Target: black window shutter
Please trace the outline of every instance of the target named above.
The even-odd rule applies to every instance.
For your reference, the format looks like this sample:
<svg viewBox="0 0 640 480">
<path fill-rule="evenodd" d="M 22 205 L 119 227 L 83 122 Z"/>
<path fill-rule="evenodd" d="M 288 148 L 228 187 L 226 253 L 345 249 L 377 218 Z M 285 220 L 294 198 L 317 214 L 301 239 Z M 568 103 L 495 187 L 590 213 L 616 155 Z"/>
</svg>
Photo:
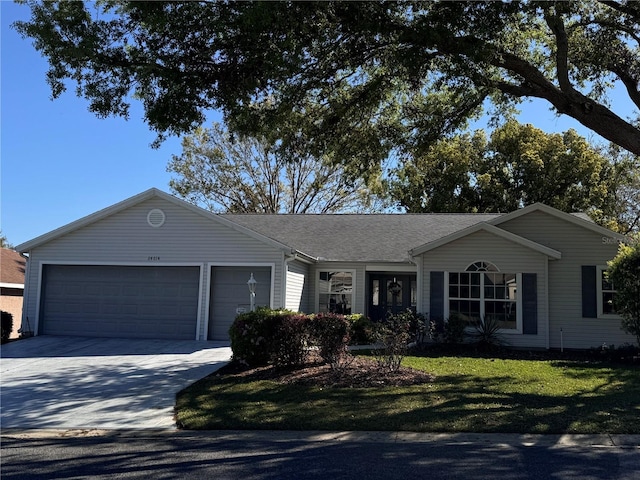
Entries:
<svg viewBox="0 0 640 480">
<path fill-rule="evenodd" d="M 538 319 L 537 314 L 537 274 L 533 273 L 522 273 L 522 281 L 523 323 L 523 334 L 537 334 Z"/>
<path fill-rule="evenodd" d="M 444 272 L 440 271 L 430 271 L 430 320 L 435 321 L 437 325 L 442 325 L 444 322 L 444 304 L 445 300 L 444 289 Z"/>
<path fill-rule="evenodd" d="M 596 266 L 582 266 L 582 316 L 585 318 L 597 318 L 597 271 Z"/>
</svg>

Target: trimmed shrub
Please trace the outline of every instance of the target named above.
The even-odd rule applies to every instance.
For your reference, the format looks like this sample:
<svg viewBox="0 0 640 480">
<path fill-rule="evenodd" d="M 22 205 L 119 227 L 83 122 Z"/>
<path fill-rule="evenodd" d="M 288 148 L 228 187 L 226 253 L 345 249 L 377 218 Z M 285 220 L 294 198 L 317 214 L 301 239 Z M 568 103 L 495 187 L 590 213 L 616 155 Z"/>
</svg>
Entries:
<svg viewBox="0 0 640 480">
<path fill-rule="evenodd" d="M 262 307 L 253 312 L 242 313 L 237 316 L 229 330 L 233 359 L 237 360 L 250 366 L 258 366 L 267 365 L 271 359 L 271 345 L 278 325 L 281 321 L 280 315 L 284 314 L 291 314 L 291 312 L 272 310 L 268 308 Z"/>
<path fill-rule="evenodd" d="M 468 325 L 464 318 L 456 314 L 452 314 L 448 319 L 446 323 L 445 321 L 443 332 L 443 338 L 445 343 L 454 344 L 460 344 L 464 342 L 465 330 Z"/>
<path fill-rule="evenodd" d="M 13 316 L 11 313 L 4 311 L 0 311 L 0 341 L 3 343 L 8 341 L 13 329 Z"/>
<path fill-rule="evenodd" d="M 375 342 L 375 326 L 374 322 L 364 315 L 360 314 L 353 314 L 345 316 L 351 323 L 350 345 L 368 345 Z"/>
<path fill-rule="evenodd" d="M 311 321 L 308 316 L 301 314 L 293 314 L 286 312 L 281 312 L 274 317 L 274 334 L 272 340 L 267 347 L 270 354 L 270 359 L 276 367 L 286 367 L 303 365 L 307 358 L 310 335 L 310 325 Z"/>
<path fill-rule="evenodd" d="M 318 348 L 319 353 L 323 360 L 329 364 L 332 370 L 339 370 L 350 364 L 353 358 L 349 352 L 348 348 L 351 332 L 351 322 L 342 315 L 331 313 L 321 313 L 313 316 L 311 322 L 313 342 Z"/>
</svg>

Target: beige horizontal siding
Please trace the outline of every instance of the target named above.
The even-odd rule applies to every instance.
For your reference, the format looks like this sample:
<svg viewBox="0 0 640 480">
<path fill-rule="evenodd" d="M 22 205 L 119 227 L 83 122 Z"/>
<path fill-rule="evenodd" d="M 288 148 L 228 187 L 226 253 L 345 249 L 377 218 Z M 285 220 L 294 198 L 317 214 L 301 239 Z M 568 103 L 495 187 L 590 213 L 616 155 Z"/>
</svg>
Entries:
<svg viewBox="0 0 640 480">
<path fill-rule="evenodd" d="M 274 281 L 275 285 L 274 298 L 277 303 L 274 307 L 279 307 L 282 299 L 283 252 L 229 227 L 159 198 L 152 198 L 35 248 L 30 254 L 30 278 L 25 281 L 31 292 L 38 292 L 38 277 L 41 264 L 49 262 L 64 263 L 125 263 L 145 265 L 163 264 L 198 263 L 203 265 L 203 283 L 200 316 L 200 339 L 204 334 L 207 307 L 206 300 L 209 279 L 206 264 L 275 264 Z M 153 228 L 147 222 L 147 213 L 154 208 L 162 209 L 167 217 L 161 228 Z M 34 325 L 38 299 L 36 294 L 30 293 L 25 308 L 30 321 Z"/>
<path fill-rule="evenodd" d="M 293 261 L 287 264 L 287 272 L 285 308 L 293 311 L 302 312 L 310 312 L 309 303 L 309 292 L 310 288 L 309 283 L 309 266 L 303 262 Z"/>
<path fill-rule="evenodd" d="M 550 338 L 551 348 L 561 348 L 561 330 L 564 348 L 587 348 L 601 345 L 605 343 L 619 345 L 623 343 L 633 343 L 635 338 L 623 332 L 620 327 L 620 320 L 613 318 L 590 319 L 582 318 L 582 289 L 581 266 L 586 265 L 604 265 L 617 254 L 617 245 L 606 236 L 542 212 L 537 211 L 499 225 L 499 227 L 562 252 L 562 259 L 550 262 L 549 267 Z"/>
<path fill-rule="evenodd" d="M 430 306 L 430 271 L 458 272 L 465 271 L 470 264 L 479 261 L 485 261 L 493 263 L 501 272 L 510 273 L 537 273 L 538 309 L 538 335 L 507 334 L 503 335 L 509 345 L 519 347 L 546 348 L 547 328 L 547 308 L 545 298 L 545 266 L 547 262 L 547 257 L 540 253 L 485 231 L 479 231 L 422 254 L 422 273 L 424 281 L 422 291 L 422 311 L 428 314 Z"/>
</svg>

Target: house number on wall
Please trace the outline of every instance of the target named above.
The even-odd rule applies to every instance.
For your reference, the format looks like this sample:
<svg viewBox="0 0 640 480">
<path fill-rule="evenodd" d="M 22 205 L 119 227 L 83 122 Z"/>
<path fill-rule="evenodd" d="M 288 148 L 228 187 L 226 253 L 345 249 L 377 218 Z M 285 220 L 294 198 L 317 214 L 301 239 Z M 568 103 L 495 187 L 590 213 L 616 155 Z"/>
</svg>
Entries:
<svg viewBox="0 0 640 480">
<path fill-rule="evenodd" d="M 160 260 L 160 256 L 148 256 L 148 261 L 158 261 Z"/>
</svg>

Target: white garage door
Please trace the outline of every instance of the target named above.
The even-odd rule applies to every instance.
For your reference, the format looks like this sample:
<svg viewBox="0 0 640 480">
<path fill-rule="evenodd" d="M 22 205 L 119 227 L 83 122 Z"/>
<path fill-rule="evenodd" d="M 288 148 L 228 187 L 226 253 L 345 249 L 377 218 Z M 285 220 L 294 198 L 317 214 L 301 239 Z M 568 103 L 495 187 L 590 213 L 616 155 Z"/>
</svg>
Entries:
<svg viewBox="0 0 640 480">
<path fill-rule="evenodd" d="M 271 288 L 271 267 L 228 267 L 212 267 L 211 274 L 211 286 L 208 340 L 229 340 L 228 331 L 236 316 L 238 311 L 250 311 L 250 297 L 247 283 L 252 272 L 256 281 L 256 306 L 270 306 Z"/>
<path fill-rule="evenodd" d="M 200 271 L 198 266 L 106 266 L 84 265 L 45 265 L 43 272 L 39 333 L 43 334 L 133 338 L 196 339 Z"/>
</svg>

